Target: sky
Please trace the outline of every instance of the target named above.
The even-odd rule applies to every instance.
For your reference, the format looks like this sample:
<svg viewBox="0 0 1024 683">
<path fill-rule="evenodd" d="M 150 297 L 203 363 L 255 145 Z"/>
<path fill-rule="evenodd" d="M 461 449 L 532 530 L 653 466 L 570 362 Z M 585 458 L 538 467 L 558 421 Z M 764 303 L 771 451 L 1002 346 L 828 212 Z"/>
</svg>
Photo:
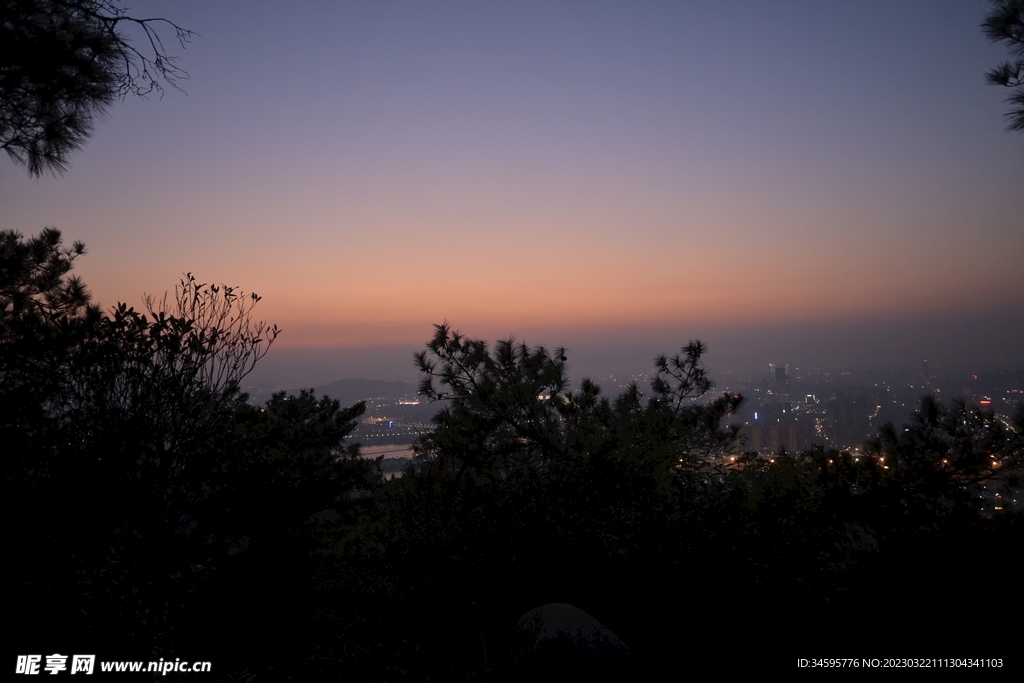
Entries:
<svg viewBox="0 0 1024 683">
<path fill-rule="evenodd" d="M 63 176 L 33 178 L 5 158 L 0 161 L 0 228 L 31 235 L 50 225 L 89 247 L 75 268 L 104 307 L 171 290 L 185 272 L 263 296 L 254 314 L 284 330 L 251 379 L 256 385 L 299 386 L 349 377 L 415 380 L 412 358 L 443 320 L 470 336 L 566 347 L 578 374 L 644 372 L 656 353 L 671 353 L 695 337 L 709 344 L 708 367 L 747 373 L 777 362 L 824 368 L 918 367 L 921 360 L 959 371 L 1024 367 L 1024 215 L 1024 134 L 1006 132 L 1006 90 L 985 85 L 984 72 L 1008 58 L 1006 48 L 988 43 L 978 28 L 990 6 L 985 0 L 653 2 L 391 2 L 136 1 L 133 16 L 163 16 L 199 34 L 183 49 L 163 30 L 165 45 L 191 77 L 159 98 L 116 102 Z"/>
</svg>

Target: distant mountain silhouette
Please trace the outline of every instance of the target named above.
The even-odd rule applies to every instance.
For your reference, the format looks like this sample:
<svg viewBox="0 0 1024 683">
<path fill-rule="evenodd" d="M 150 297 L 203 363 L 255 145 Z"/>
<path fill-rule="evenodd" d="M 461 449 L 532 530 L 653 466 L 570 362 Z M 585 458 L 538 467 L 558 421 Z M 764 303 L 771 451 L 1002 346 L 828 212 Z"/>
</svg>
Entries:
<svg viewBox="0 0 1024 683">
<path fill-rule="evenodd" d="M 401 381 L 388 381 L 357 379 L 343 379 L 313 388 L 318 397 L 325 395 L 340 402 L 343 407 L 365 399 L 374 398 L 392 398 L 413 397 L 416 393 L 416 387 L 412 383 Z M 256 404 L 261 405 L 265 404 L 275 391 L 257 391 L 253 397 Z M 290 394 L 298 394 L 301 389 L 310 387 L 299 387 L 285 390 Z"/>
</svg>

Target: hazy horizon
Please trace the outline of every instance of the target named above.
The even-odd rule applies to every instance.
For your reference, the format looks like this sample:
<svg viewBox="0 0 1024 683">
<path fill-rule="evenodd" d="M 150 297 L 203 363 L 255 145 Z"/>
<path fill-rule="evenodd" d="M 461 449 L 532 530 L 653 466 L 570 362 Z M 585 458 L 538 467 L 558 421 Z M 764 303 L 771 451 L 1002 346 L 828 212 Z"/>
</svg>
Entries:
<svg viewBox="0 0 1024 683">
<path fill-rule="evenodd" d="M 691 339 L 700 339 L 709 347 L 704 359 L 713 380 L 722 381 L 726 372 L 742 375 L 767 372 L 769 363 L 788 364 L 807 370 L 839 371 L 918 370 L 924 360 L 948 376 L 1024 368 L 1017 341 L 1024 332 L 1020 321 L 1009 315 L 997 327 L 983 314 L 965 315 L 957 319 L 928 319 L 872 322 L 856 321 L 830 325 L 810 323 L 774 327 L 719 329 L 691 335 L 666 329 L 641 340 L 630 336 L 630 330 L 605 330 L 600 336 L 560 335 L 554 330 L 528 330 L 526 334 L 477 334 L 473 329 L 454 327 L 468 336 L 492 342 L 512 336 L 530 346 L 566 347 L 569 368 L 573 378 L 650 373 L 657 354 L 674 355 Z M 346 347 L 273 347 L 245 382 L 260 388 L 297 388 L 350 378 L 416 382 L 419 377 L 412 355 L 423 349 L 434 329 L 424 330 L 423 341 L 417 344 Z"/>
<path fill-rule="evenodd" d="M 168 50 L 191 77 L 161 97 L 116 103 L 62 177 L 28 178 L 23 168 L 0 159 L 0 228 L 32 235 L 51 225 L 89 248 L 74 268 L 105 307 L 170 290 L 184 271 L 264 297 L 253 315 L 285 330 L 250 381 L 294 386 L 349 377 L 416 380 L 412 357 L 445 319 L 468 336 L 568 347 L 574 375 L 645 372 L 656 354 L 673 354 L 691 338 L 706 341 L 710 371 L 752 372 L 773 362 L 836 369 L 915 367 L 924 359 L 953 371 L 1024 366 L 1024 233 L 1020 207 L 1024 134 L 1005 132 L 1006 90 L 985 85 L 984 73 L 1006 58 L 1006 49 L 988 43 L 978 27 L 991 6 L 986 0 L 834 3 L 588 2 L 301 3 L 281 9 L 260 3 L 151 0 L 131 9 L 146 16 L 164 16 L 199 34 L 184 50 L 163 33 Z"/>
</svg>

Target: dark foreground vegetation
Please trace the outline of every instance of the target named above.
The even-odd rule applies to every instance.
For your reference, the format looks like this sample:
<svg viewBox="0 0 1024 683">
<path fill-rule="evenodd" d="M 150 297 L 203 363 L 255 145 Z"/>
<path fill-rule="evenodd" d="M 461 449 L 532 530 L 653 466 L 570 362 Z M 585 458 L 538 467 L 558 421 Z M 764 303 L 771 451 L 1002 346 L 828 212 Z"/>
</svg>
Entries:
<svg viewBox="0 0 1024 683">
<path fill-rule="evenodd" d="M 145 312 L 119 305 L 106 314 L 91 306 L 84 286 L 67 274 L 82 245 L 65 249 L 56 230 L 26 241 L 12 232 L 0 235 L 0 430 L 7 509 L 2 528 L 8 575 L 9 666 L 15 654 L 94 653 L 102 660 L 210 660 L 210 681 L 517 680 L 511 635 L 519 616 L 544 603 L 570 603 L 597 617 L 633 650 L 636 668 L 687 674 L 792 671 L 797 657 L 993 657 L 1009 662 L 1019 649 L 1015 610 L 1023 534 L 1020 514 L 1007 508 L 983 515 L 975 503 L 978 490 L 1010 492 L 1022 457 L 1021 414 L 1008 423 L 965 404 L 945 406 L 926 400 L 911 425 L 884 429 L 866 456 L 819 450 L 767 459 L 743 452 L 727 419 L 740 397 L 695 401 L 712 390 L 701 364 L 703 345 L 691 342 L 677 357 L 656 359 L 657 378 L 646 393 L 635 387 L 609 400 L 587 381 L 570 391 L 563 352 L 501 341 L 493 348 L 441 326 L 416 361 L 423 375 L 421 393 L 446 403 L 433 432 L 418 443 L 419 462 L 397 479 L 383 482 L 376 462 L 357 458 L 357 447 L 344 443 L 362 410 L 311 395 L 276 395 L 263 410 L 250 406 L 237 384 L 266 351 L 278 332 L 249 318 L 258 297 L 184 278 L 172 301 L 148 299 Z"/>
</svg>

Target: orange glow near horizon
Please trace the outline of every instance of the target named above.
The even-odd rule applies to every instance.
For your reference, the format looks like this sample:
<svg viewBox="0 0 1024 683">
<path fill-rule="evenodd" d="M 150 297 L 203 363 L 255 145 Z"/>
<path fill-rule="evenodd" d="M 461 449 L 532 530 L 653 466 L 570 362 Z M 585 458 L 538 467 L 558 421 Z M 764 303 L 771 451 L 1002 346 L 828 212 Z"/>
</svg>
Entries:
<svg viewBox="0 0 1024 683">
<path fill-rule="evenodd" d="M 11 165 L 0 166 L 0 228 L 31 234 L 52 225 L 90 249 L 74 268 L 104 307 L 173 289 L 182 272 L 263 296 L 253 315 L 281 327 L 280 348 L 423 345 L 435 324 L 446 320 L 466 334 L 493 339 L 515 334 L 531 343 L 668 335 L 806 326 L 801 343 L 840 345 L 815 330 L 871 323 L 880 343 L 909 344 L 890 330 L 901 321 L 988 313 L 987 326 L 1011 346 L 1024 300 L 1020 205 L 1022 136 L 1003 132 L 1003 102 L 981 75 L 996 62 L 969 4 L 946 3 L 928 14 L 934 29 L 917 35 L 891 30 L 918 20 L 914 6 L 817 3 L 815 10 L 751 2 L 740 23 L 725 3 L 623 3 L 549 10 L 546 3 L 446 13 L 428 3 L 412 3 L 400 13 L 373 3 L 298 4 L 286 14 L 249 2 L 242 17 L 230 3 L 184 3 L 174 14 L 204 37 L 181 56 L 191 74 L 187 96 L 117 103 L 62 178 L 33 178 Z M 930 337 L 957 358 L 973 346 L 933 325 Z M 274 65 L 257 79 L 237 79 L 239 59 Z M 727 50 L 712 28 L 724 24 L 739 32 Z M 842 353 L 872 353 L 867 336 Z M 845 31 L 825 37 L 817 27 L 842 24 Z M 253 44 L 252 34 L 282 38 Z M 756 346 L 765 335 L 744 335 Z"/>
<path fill-rule="evenodd" d="M 876 241 L 845 241 L 842 262 L 823 258 L 807 245 L 798 226 L 772 232 L 745 228 L 647 227 L 644 232 L 654 242 L 633 240 L 637 233 L 626 224 L 589 232 L 576 223 L 570 230 L 548 223 L 530 228 L 491 230 L 486 248 L 470 238 L 475 233 L 468 224 L 443 231 L 407 230 L 407 235 L 432 234 L 434 240 L 371 238 L 364 234 L 315 230 L 267 249 L 257 239 L 237 247 L 238 260 L 225 262 L 216 248 L 199 255 L 166 250 L 163 262 L 187 263 L 201 281 L 223 282 L 263 296 L 253 315 L 283 328 L 280 347 L 351 346 L 421 342 L 433 324 L 447 320 L 466 331 L 480 329 L 506 336 L 523 329 L 654 328 L 683 321 L 695 328 L 921 314 L 925 312 L 966 309 L 990 296 L 1021 298 L 1024 292 L 1012 257 L 985 263 L 989 277 L 966 289 L 961 278 L 936 279 L 934 269 L 952 267 L 956 253 L 930 254 L 904 262 L 903 250 L 878 253 Z M 116 245 L 100 243 L 75 266 L 104 306 L 120 300 L 137 306 L 142 293 L 168 291 L 177 279 L 173 269 L 123 268 Z M 141 281 L 149 285 L 131 297 L 123 292 Z M 254 221 L 249 229 L 258 235 L 273 228 Z M 502 234 L 518 235 L 505 245 Z M 263 262 L 273 267 L 252 269 Z"/>
</svg>

